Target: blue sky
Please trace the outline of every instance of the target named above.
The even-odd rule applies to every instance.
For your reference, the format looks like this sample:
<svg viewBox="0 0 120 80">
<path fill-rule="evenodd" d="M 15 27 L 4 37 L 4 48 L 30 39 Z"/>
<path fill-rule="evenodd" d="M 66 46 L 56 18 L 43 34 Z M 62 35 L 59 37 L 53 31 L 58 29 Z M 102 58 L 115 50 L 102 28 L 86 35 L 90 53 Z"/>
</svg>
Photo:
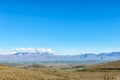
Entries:
<svg viewBox="0 0 120 80">
<path fill-rule="evenodd" d="M 10 0 L 6 0 L 4 1 L 0 1 L 0 50 L 3 51 L 9 51 L 13 48 L 25 48 L 29 47 L 36 48 L 49 48 L 53 49 L 59 54 L 69 54 L 71 55 L 83 53 L 98 53 L 103 52 L 120 51 L 120 1 L 114 0 L 38 0 Z"/>
</svg>

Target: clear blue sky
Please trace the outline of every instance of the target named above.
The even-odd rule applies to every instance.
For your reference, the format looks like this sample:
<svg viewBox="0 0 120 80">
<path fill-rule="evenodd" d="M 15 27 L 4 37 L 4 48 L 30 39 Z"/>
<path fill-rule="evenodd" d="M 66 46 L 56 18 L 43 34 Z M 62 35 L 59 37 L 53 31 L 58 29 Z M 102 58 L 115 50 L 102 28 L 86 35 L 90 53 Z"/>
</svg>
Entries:
<svg viewBox="0 0 120 80">
<path fill-rule="evenodd" d="M 9 50 L 13 48 L 29 47 L 38 48 L 51 48 L 55 50 L 60 54 L 75 54 L 97 52 L 103 52 L 120 51 L 120 1 L 118 0 L 5 0 L 0 1 L 0 50 Z"/>
</svg>

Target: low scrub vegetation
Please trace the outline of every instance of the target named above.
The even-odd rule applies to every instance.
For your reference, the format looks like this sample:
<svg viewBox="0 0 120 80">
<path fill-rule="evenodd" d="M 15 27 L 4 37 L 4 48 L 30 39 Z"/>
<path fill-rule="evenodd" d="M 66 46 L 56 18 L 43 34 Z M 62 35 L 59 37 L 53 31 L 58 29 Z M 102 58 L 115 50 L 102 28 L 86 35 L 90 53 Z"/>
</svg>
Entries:
<svg viewBox="0 0 120 80">
<path fill-rule="evenodd" d="M 33 64 L 33 65 L 28 66 L 20 68 L 18 67 L 9 67 L 2 65 L 0 65 L 0 80 L 120 80 L 120 69 L 119 71 L 118 67 L 114 69 L 110 69 L 106 67 L 103 70 L 103 65 L 102 68 L 100 67 L 101 65 L 99 67 L 98 65 L 91 68 L 87 68 L 82 69 L 78 67 L 76 69 L 75 67 L 73 68 L 60 69 L 56 68 L 50 68 L 46 66 L 42 65 Z M 113 63 L 109 63 L 107 64 L 103 64 L 106 65 L 111 64 Z M 81 67 L 83 68 L 83 66 Z"/>
</svg>

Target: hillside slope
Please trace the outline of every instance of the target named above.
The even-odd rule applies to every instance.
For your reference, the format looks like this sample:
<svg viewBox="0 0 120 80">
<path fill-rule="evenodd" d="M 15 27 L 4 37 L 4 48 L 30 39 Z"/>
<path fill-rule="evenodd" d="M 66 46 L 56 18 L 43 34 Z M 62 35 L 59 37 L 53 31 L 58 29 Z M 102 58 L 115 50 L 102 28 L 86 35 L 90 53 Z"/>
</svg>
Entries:
<svg viewBox="0 0 120 80">
<path fill-rule="evenodd" d="M 0 65 L 0 80 L 118 80 L 119 74 L 120 76 L 120 72 L 114 71 L 115 72 L 111 71 L 107 72 L 96 71 L 98 70 L 94 71 L 82 71 L 76 68 L 77 69 L 56 69 L 44 67 L 41 68 L 41 67 L 35 65 L 31 67 L 30 65 L 28 69 L 27 67 L 25 68 L 20 68 L 10 67 L 2 65 Z"/>
<path fill-rule="evenodd" d="M 90 66 L 91 69 L 95 69 L 106 70 L 120 70 L 120 60 L 117 61 L 109 62 L 96 65 L 92 66 Z"/>
<path fill-rule="evenodd" d="M 29 70 L 25 69 L 17 68 L 8 67 L 3 65 L 0 65 L 0 80 L 56 80 L 60 78 L 57 77 L 52 75 L 44 74 L 43 72 L 39 71 Z"/>
</svg>

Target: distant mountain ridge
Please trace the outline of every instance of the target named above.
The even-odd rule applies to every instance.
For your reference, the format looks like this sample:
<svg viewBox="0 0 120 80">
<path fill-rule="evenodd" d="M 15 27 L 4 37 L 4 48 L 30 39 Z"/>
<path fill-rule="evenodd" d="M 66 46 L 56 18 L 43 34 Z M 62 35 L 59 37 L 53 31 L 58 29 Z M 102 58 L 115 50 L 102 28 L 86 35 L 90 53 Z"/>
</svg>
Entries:
<svg viewBox="0 0 120 80">
<path fill-rule="evenodd" d="M 33 52 L 17 52 L 17 53 L 6 55 L 0 55 L 0 61 L 79 61 L 94 60 L 120 60 L 120 52 L 115 52 L 107 53 L 93 54 L 88 54 L 74 55 L 67 55 L 69 56 L 65 55 L 56 55 L 45 52 L 43 53 L 37 52 L 31 53 Z"/>
</svg>

